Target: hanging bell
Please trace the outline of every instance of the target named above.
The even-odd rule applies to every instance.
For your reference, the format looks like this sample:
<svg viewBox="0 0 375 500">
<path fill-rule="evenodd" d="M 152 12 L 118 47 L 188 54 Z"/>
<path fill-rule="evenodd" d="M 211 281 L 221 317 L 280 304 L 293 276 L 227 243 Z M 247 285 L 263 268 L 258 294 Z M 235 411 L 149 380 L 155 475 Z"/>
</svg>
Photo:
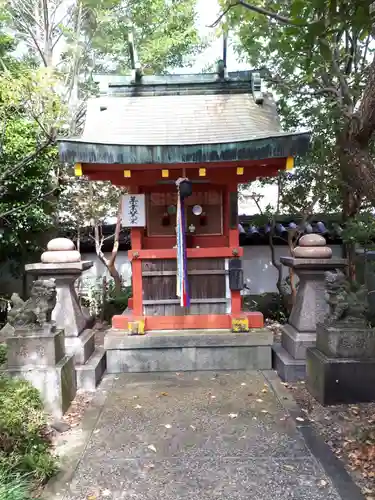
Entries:
<svg viewBox="0 0 375 500">
<path fill-rule="evenodd" d="M 179 184 L 180 195 L 181 199 L 184 199 L 192 195 L 192 183 L 190 180 L 186 179 L 187 180 L 182 180 Z"/>
</svg>

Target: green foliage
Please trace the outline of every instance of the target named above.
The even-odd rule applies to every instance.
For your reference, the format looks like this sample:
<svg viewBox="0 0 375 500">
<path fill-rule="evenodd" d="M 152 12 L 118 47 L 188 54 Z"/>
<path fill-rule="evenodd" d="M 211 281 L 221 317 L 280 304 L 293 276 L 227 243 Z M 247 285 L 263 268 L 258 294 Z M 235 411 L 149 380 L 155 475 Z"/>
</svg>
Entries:
<svg viewBox="0 0 375 500">
<path fill-rule="evenodd" d="M 0 470 L 12 473 L 29 474 L 30 479 L 39 482 L 44 482 L 56 472 L 56 463 L 51 454 L 50 443 L 47 433 L 46 422 L 42 401 L 38 392 L 27 381 L 0 376 Z"/>
<path fill-rule="evenodd" d="M 275 321 L 282 324 L 286 323 L 288 319 L 289 314 L 285 305 L 285 299 L 278 293 L 266 293 L 256 296 L 249 296 L 244 298 L 244 306 L 246 310 L 255 311 L 261 312 L 266 320 Z"/>
<path fill-rule="evenodd" d="M 28 255 L 38 251 L 43 244 L 43 233 L 54 225 L 53 214 L 56 202 L 55 198 L 57 185 L 56 175 L 57 163 L 57 150 L 54 144 L 53 129 L 59 127 L 60 108 L 58 98 L 50 92 L 54 79 L 47 71 L 31 70 L 19 62 L 15 62 L 2 71 L 0 67 L 0 226 L 5 231 L 1 238 L 0 253 L 0 260 L 6 260 L 10 253 L 13 261 L 24 262 Z"/>
<path fill-rule="evenodd" d="M 127 308 L 128 300 L 132 295 L 132 287 L 122 282 L 121 291 L 117 293 L 114 278 L 103 278 L 96 280 L 92 280 L 89 278 L 85 283 L 84 281 L 82 288 L 79 292 L 80 301 L 82 305 L 90 310 L 90 313 L 104 320 L 109 321 L 113 315 L 122 313 Z"/>
<path fill-rule="evenodd" d="M 203 46 L 198 34 L 195 24 L 196 18 L 196 0 L 146 0 L 134 2 L 115 0 L 99 4 L 95 10 L 97 22 L 101 29 L 94 31 L 92 42 L 92 53 L 91 58 L 96 61 L 96 71 L 100 70 L 105 73 L 125 73 L 129 71 L 130 63 L 126 43 L 130 28 L 135 32 L 135 41 L 139 59 L 145 72 L 151 74 L 160 73 L 172 68 L 181 67 L 190 62 L 190 57 L 198 52 Z M 92 32 L 92 24 L 87 29 L 87 33 Z"/>
<path fill-rule="evenodd" d="M 357 243 L 367 250 L 375 248 L 375 218 L 373 213 L 369 212 L 363 212 L 358 214 L 346 223 L 342 234 L 342 238 L 345 243 L 352 244 Z"/>
<path fill-rule="evenodd" d="M 110 321 L 113 316 L 116 315 L 122 314 L 127 307 L 129 298 L 132 296 L 132 287 L 123 287 L 120 293 L 117 293 L 113 285 L 108 288 L 108 294 L 105 301 L 103 305 L 103 320 Z"/>
<path fill-rule="evenodd" d="M 27 479 L 27 476 L 25 477 L 10 474 L 7 472 L 0 470 L 0 500 L 31 500 L 31 497 L 29 493 L 29 483 Z"/>
<path fill-rule="evenodd" d="M 249 61 L 253 67 L 260 68 L 267 83 L 276 93 L 283 125 L 286 130 L 306 128 L 312 131 L 312 147 L 309 155 L 298 160 L 296 172 L 285 173 L 280 202 L 281 208 L 290 213 L 300 212 L 303 206 L 315 200 L 322 212 L 334 212 L 341 208 L 343 191 L 348 187 L 342 176 L 342 161 L 338 156 L 337 140 L 361 100 L 368 78 L 368 66 L 373 54 L 371 43 L 371 19 L 368 0 L 355 0 L 349 4 L 343 0 L 316 0 L 309 2 L 298 0 L 279 1 L 269 0 L 249 0 L 243 4 L 230 9 L 227 15 L 227 22 L 238 36 L 237 50 L 241 58 Z M 251 8 L 260 6 L 268 11 L 268 15 L 257 13 Z M 221 0 L 224 9 L 232 3 L 228 0 Z"/>
</svg>

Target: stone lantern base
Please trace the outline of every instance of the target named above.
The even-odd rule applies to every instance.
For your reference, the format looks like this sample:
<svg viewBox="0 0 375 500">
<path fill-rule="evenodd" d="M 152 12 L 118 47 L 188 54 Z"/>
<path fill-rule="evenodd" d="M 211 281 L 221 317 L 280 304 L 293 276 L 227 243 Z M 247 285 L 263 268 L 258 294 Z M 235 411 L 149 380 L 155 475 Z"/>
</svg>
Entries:
<svg viewBox="0 0 375 500">
<path fill-rule="evenodd" d="M 75 281 L 81 276 L 83 272 L 93 266 L 92 262 L 81 262 L 47 263 L 29 264 L 25 266 L 27 272 L 41 279 L 54 278 L 56 285 L 57 297 L 56 306 L 52 313 L 52 319 L 56 322 L 57 328 L 63 329 L 65 333 L 65 348 L 67 355 L 74 356 L 74 362 L 77 375 L 77 388 L 82 390 L 93 391 L 101 379 L 106 369 L 106 354 L 104 348 L 95 346 L 95 332 L 91 328 L 93 321 L 81 307 L 75 288 Z"/>
<path fill-rule="evenodd" d="M 77 388 L 76 375 L 73 356 L 65 355 L 64 331 L 56 329 L 55 324 L 46 324 L 43 328 L 15 328 L 13 335 L 7 338 L 7 373 L 12 376 L 22 378 L 28 381 L 40 392 L 47 411 L 56 419 L 60 419 L 67 410 L 75 396 Z"/>
<path fill-rule="evenodd" d="M 288 323 L 282 327 L 282 335 L 281 344 L 273 345 L 273 365 L 282 380 L 288 382 L 292 382 L 306 379 L 306 350 L 315 345 L 316 335 L 316 324 L 323 320 L 328 308 L 325 298 L 325 272 L 329 270 L 341 269 L 346 266 L 346 260 L 339 258 L 304 258 L 282 257 L 281 262 L 288 267 L 292 268 L 299 279 L 299 284 L 296 299 Z"/>
<path fill-rule="evenodd" d="M 307 349 L 307 386 L 311 394 L 323 405 L 344 404 L 375 401 L 375 330 L 366 327 L 363 323 L 350 325 L 338 322 L 335 326 L 318 325 L 316 347 Z"/>
</svg>

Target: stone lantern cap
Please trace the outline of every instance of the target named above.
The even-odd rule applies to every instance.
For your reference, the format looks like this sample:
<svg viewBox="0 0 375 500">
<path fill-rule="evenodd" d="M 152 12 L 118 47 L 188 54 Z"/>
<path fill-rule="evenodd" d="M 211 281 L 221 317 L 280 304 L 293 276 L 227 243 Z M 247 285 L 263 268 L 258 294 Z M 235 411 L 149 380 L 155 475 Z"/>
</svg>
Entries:
<svg viewBox="0 0 375 500">
<path fill-rule="evenodd" d="M 40 274 L 42 270 L 43 275 L 63 273 L 81 274 L 85 270 L 89 269 L 94 264 L 90 261 L 82 261 L 80 252 L 77 251 L 74 242 L 67 238 L 53 238 L 47 245 L 47 250 L 41 256 L 41 263 L 29 264 L 25 266 L 25 271 L 35 274 Z"/>
<path fill-rule="evenodd" d="M 76 249 L 74 242 L 67 238 L 56 238 L 49 241 L 47 245 L 47 251 L 42 254 L 41 259 L 41 263 L 64 263 L 81 262 L 81 255 Z"/>
<path fill-rule="evenodd" d="M 293 257 L 281 257 L 280 262 L 288 267 L 299 268 L 323 269 L 341 268 L 345 267 L 347 263 L 346 259 L 332 257 L 332 249 L 326 245 L 326 241 L 323 236 L 316 234 L 306 234 L 300 238 L 298 246 L 294 249 L 294 253 Z"/>
</svg>

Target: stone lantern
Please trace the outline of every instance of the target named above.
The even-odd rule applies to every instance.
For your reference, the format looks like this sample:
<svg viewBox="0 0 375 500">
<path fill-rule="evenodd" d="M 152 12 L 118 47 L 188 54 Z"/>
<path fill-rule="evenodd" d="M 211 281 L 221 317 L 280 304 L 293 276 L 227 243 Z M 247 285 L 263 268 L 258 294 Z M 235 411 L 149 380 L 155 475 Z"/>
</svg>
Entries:
<svg viewBox="0 0 375 500">
<path fill-rule="evenodd" d="M 80 253 L 76 249 L 73 241 L 67 238 L 54 238 L 47 244 L 47 251 L 42 254 L 40 263 L 29 264 L 25 266 L 25 270 L 37 278 L 43 280 L 53 278 L 56 284 L 57 298 L 56 305 L 52 313 L 52 319 L 56 324 L 57 328 L 65 331 L 65 348 L 67 355 L 73 355 L 77 374 L 77 389 L 94 390 L 106 367 L 105 351 L 101 348 L 95 348 L 95 333 L 91 328 L 93 320 L 81 307 L 75 288 L 75 281 L 81 277 L 83 272 L 92 267 L 93 261 L 82 261 Z"/>
<path fill-rule="evenodd" d="M 282 327 L 282 333 L 281 344 L 274 345 L 274 366 L 283 381 L 294 381 L 304 379 L 306 374 L 306 349 L 315 345 L 316 337 L 316 324 L 322 321 L 327 311 L 328 306 L 325 300 L 325 272 L 330 270 L 343 269 L 347 264 L 347 259 L 332 257 L 332 249 L 326 245 L 326 241 L 323 236 L 316 234 L 306 234 L 300 238 L 299 245 L 295 248 L 293 257 L 281 257 L 280 262 L 286 266 L 292 268 L 299 279 L 299 283 L 295 303 L 293 307 L 287 324 Z"/>
</svg>

